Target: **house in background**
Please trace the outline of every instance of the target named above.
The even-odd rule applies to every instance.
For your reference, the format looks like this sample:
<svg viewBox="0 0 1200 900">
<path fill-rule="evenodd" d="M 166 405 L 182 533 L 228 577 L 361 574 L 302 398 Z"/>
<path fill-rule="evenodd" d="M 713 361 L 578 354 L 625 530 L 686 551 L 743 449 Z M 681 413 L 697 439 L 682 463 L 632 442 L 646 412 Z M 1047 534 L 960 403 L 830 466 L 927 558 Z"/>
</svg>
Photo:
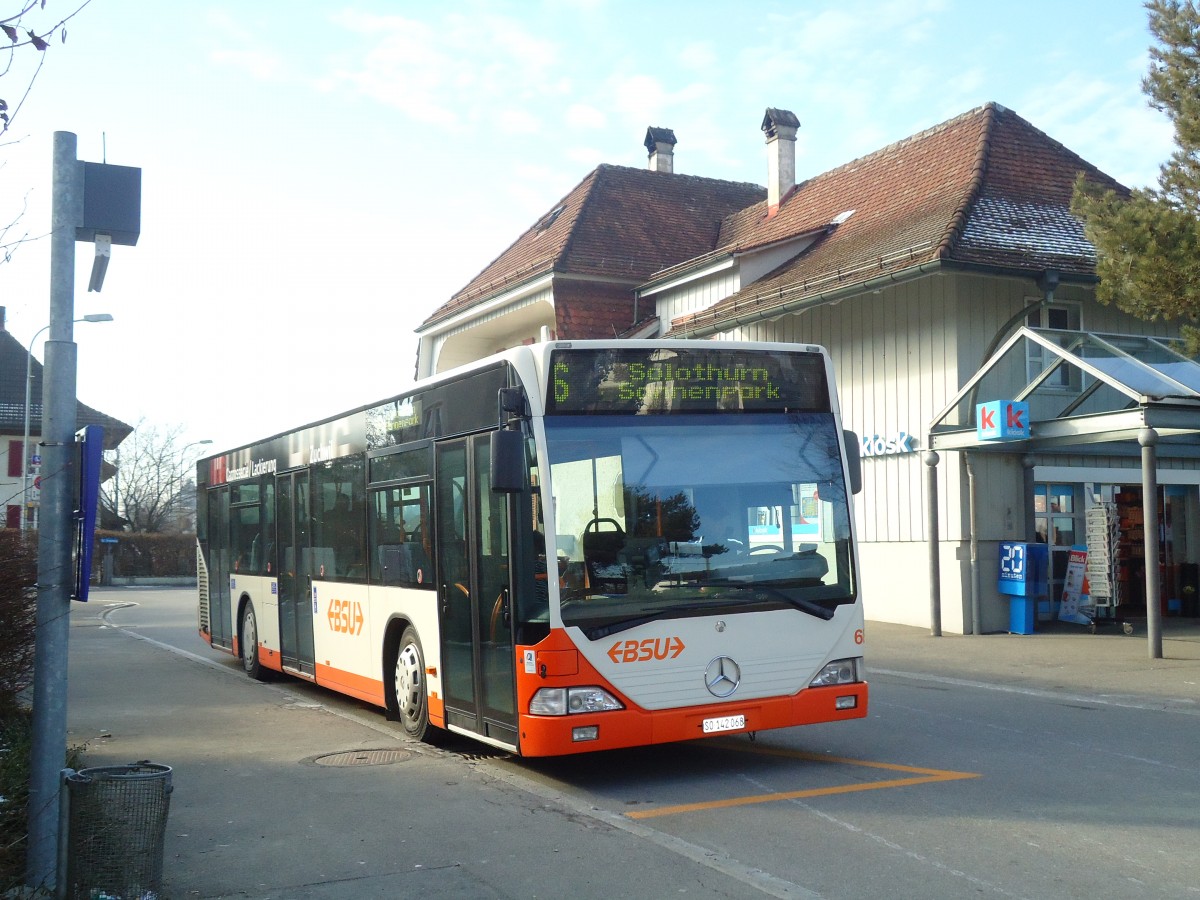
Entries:
<svg viewBox="0 0 1200 900">
<path fill-rule="evenodd" d="M 22 486 L 24 457 L 22 452 L 25 432 L 26 371 L 32 376 L 29 388 L 29 443 L 35 447 L 40 439 L 42 424 L 42 391 L 43 365 L 35 359 L 30 359 L 29 350 L 6 330 L 4 308 L 0 306 L 0 456 L 4 460 L 0 480 L 0 494 L 4 499 L 4 527 L 19 528 L 23 491 Z M 131 426 L 81 403 L 77 403 L 76 419 L 78 429 L 90 424 L 104 426 L 104 450 L 114 450 L 133 430 Z"/>
<path fill-rule="evenodd" d="M 638 306 L 637 288 L 656 272 L 712 251 L 723 219 L 765 198 L 765 191 L 759 186 L 672 173 L 675 137 L 669 129 L 649 128 L 646 139 L 651 165 L 649 171 L 602 164 L 417 329 L 419 338 L 417 373 L 419 379 L 538 337 L 600 338 L 627 331 L 640 317 L 653 318 L 655 309 Z"/>
<path fill-rule="evenodd" d="M 998 588 L 1000 542 L 1046 543 L 1052 579 L 1038 615 L 1044 622 L 1055 618 L 1073 547 L 1086 544 L 1092 511 L 1141 502 L 1140 448 L 1128 430 L 1049 446 L 1018 442 L 1006 448 L 959 442 L 931 469 L 922 458 L 933 427 L 973 427 L 974 406 L 957 396 L 990 363 L 986 401 L 1028 395 L 1045 418 L 1078 416 L 1111 391 L 1091 362 L 1064 362 L 1055 348 L 1074 347 L 1088 334 L 1126 335 L 1124 355 L 1172 353 L 1173 325 L 1135 319 L 1095 300 L 1094 251 L 1068 206 L 1077 175 L 1122 192 L 1123 187 L 1012 111 L 990 103 L 827 172 L 800 177 L 795 151 L 798 118 L 788 110 L 767 109 L 760 125 L 766 139 L 766 189 L 673 173 L 674 134 L 668 129 L 648 129 L 649 169 L 600 166 L 419 328 L 418 375 L 429 375 L 515 344 L 546 338 L 650 336 L 814 343 L 829 347 L 836 368 L 843 418 L 864 440 L 864 491 L 855 502 L 866 613 L 874 620 L 930 625 L 929 538 L 937 535 L 942 625 L 950 631 L 998 631 L 1009 627 L 1009 604 Z M 1200 559 L 1200 455 L 1192 438 L 1167 437 L 1158 447 L 1164 607 L 1184 593 Z M 1111 605 L 1137 615 L 1139 569 L 1131 558 L 1119 571 L 1114 563 Z M 1106 552 L 1134 552 L 1140 525 L 1121 518 L 1123 534 L 1108 535 Z M 930 479 L 936 477 L 938 506 L 927 510 Z M 1001 349 L 1009 355 L 1002 367 L 991 358 Z"/>
</svg>

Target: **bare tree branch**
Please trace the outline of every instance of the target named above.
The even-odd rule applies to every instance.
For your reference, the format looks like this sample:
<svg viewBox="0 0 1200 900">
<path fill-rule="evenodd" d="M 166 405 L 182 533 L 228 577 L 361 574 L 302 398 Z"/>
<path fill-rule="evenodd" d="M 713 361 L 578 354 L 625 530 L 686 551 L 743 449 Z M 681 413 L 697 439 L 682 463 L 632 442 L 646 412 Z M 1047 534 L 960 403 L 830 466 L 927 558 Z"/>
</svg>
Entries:
<svg viewBox="0 0 1200 900">
<path fill-rule="evenodd" d="M 24 0 L 22 7 L 18 12 L 5 18 L 0 18 L 0 31 L 8 39 L 7 56 L 0 74 L 0 78 L 8 76 L 12 72 L 18 49 L 28 46 L 39 53 L 38 64 L 29 78 L 15 106 L 11 106 L 4 98 L 0 98 L 0 135 L 8 130 L 28 98 L 45 62 L 45 53 L 50 47 L 48 39 L 57 34 L 61 43 L 66 41 L 66 24 L 90 4 L 91 0 L 84 0 L 69 14 L 60 19 L 50 27 L 39 31 L 25 25 L 25 17 L 37 10 L 45 10 L 45 0 Z"/>
<path fill-rule="evenodd" d="M 108 460 L 116 467 L 116 473 L 101 486 L 101 506 L 105 524 L 109 527 L 125 527 L 134 531 L 156 533 L 184 531 L 194 527 L 192 516 L 194 509 L 195 485 L 193 444 L 183 443 L 184 426 L 179 424 L 163 426 L 149 425 L 143 419 Z"/>
</svg>

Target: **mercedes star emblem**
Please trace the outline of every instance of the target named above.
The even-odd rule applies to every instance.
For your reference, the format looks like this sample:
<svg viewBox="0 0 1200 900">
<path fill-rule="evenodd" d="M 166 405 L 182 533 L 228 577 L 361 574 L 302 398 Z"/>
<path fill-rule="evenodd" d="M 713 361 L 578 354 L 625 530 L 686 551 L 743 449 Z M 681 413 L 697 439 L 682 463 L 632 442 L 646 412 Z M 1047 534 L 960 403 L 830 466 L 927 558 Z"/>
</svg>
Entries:
<svg viewBox="0 0 1200 900">
<path fill-rule="evenodd" d="M 706 668 L 704 676 L 705 685 L 710 693 L 718 698 L 726 698 L 733 694 L 740 684 L 741 676 L 740 667 L 731 657 L 721 656 L 713 659 Z"/>
</svg>

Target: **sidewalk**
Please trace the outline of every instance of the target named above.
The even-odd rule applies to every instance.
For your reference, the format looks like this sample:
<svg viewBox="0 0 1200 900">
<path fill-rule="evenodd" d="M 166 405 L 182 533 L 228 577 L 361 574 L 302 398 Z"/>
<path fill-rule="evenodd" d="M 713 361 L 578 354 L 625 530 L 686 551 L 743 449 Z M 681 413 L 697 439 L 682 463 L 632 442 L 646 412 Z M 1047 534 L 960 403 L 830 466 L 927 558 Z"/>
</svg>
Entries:
<svg viewBox="0 0 1200 900">
<path fill-rule="evenodd" d="M 77 607 L 71 623 L 68 743 L 86 746 L 86 766 L 124 765 L 141 759 L 173 767 L 164 859 L 164 898 L 265 898 L 269 900 L 331 900 L 547 897 L 612 900 L 615 872 L 636 873 L 638 896 L 682 895 L 707 900 L 761 900 L 764 875 L 744 870 L 687 843 L 612 814 L 505 779 L 504 774 L 477 762 L 493 753 L 488 747 L 461 739 L 442 750 L 410 742 L 374 708 L 326 707 L 327 694 L 295 680 L 266 685 L 249 681 L 237 667 L 182 654 L 107 626 L 95 613 Z"/>
<path fill-rule="evenodd" d="M 868 672 L 910 673 L 1032 690 L 1058 692 L 1109 699 L 1135 698 L 1200 712 L 1200 619 L 1164 618 L 1163 623 L 1163 659 L 1150 659 L 1144 622 L 1127 636 L 1119 626 L 1100 626 L 1095 635 L 1085 626 L 1062 623 L 1038 623 L 1041 630 L 1032 635 L 995 634 L 931 636 L 926 629 L 876 622 L 867 624 L 866 660 Z"/>
<path fill-rule="evenodd" d="M 243 897 L 302 900 L 420 897 L 571 897 L 577 900 L 613 897 L 615 869 L 637 874 L 637 895 L 712 898 L 760 898 L 765 892 L 754 876 L 674 838 L 599 809 L 508 781 L 494 767 L 478 764 L 491 750 L 466 741 L 443 751 L 412 743 L 373 709 L 340 711 L 324 704 L 326 695 L 299 682 L 253 684 L 232 665 L 182 654 L 108 626 L 92 610 L 71 617 L 69 742 L 87 745 L 86 766 L 120 765 L 143 759 L 173 766 L 173 788 L 165 847 L 165 898 Z M 998 689 L 1059 692 L 1200 714 L 1200 621 L 1166 621 L 1163 660 L 1149 660 L 1144 632 L 1127 637 L 1117 629 L 1095 635 L 1074 626 L 1028 636 L 1001 635 L 932 637 L 922 629 L 879 623 L 867 624 L 867 674 L 985 683 Z"/>
</svg>

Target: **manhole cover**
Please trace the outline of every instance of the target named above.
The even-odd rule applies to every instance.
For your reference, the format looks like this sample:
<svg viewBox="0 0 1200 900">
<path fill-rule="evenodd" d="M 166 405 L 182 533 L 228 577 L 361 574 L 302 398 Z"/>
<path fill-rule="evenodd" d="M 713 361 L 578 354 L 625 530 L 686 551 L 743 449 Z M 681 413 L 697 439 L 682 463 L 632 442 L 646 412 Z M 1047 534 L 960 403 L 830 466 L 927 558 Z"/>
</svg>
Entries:
<svg viewBox="0 0 1200 900">
<path fill-rule="evenodd" d="M 409 751 L 398 749 L 361 749 L 329 754 L 317 757 L 311 761 L 317 765 L 331 767 L 348 767 L 386 765 L 409 759 L 413 754 Z"/>
</svg>

